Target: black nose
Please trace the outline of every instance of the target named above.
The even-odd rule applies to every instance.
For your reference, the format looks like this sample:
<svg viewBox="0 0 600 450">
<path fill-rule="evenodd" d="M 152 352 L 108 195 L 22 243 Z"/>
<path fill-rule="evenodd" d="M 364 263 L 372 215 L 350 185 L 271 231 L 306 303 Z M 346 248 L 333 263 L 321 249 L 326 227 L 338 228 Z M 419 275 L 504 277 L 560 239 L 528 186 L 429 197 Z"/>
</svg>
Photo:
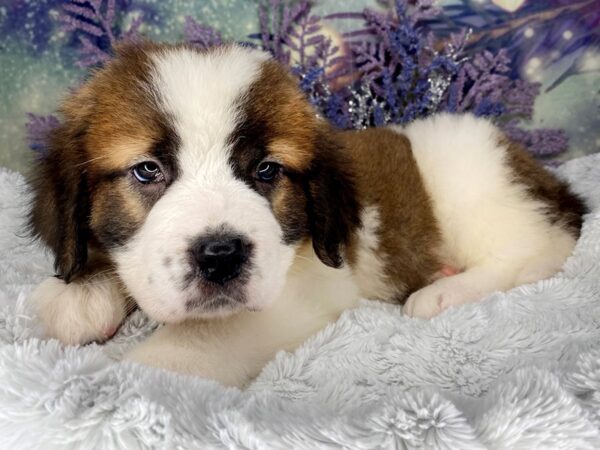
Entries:
<svg viewBox="0 0 600 450">
<path fill-rule="evenodd" d="M 197 239 L 191 247 L 191 252 L 203 278 L 208 281 L 223 285 L 227 282 L 238 277 L 240 274 L 244 265 L 248 259 L 248 255 L 249 247 L 242 238 L 235 236 L 215 235 Z"/>
</svg>

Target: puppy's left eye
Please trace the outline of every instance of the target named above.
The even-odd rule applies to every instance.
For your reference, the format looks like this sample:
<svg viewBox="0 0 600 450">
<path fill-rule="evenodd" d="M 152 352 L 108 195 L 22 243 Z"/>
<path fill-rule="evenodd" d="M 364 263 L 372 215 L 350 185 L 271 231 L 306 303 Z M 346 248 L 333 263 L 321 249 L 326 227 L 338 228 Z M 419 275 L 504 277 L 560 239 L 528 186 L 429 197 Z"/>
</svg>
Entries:
<svg viewBox="0 0 600 450">
<path fill-rule="evenodd" d="M 150 161 L 146 161 L 141 163 L 140 163 L 133 167 L 132 172 L 134 176 L 139 182 L 143 184 L 156 183 L 163 181 L 164 177 L 160 168 L 156 162 Z"/>
<path fill-rule="evenodd" d="M 260 181 L 268 183 L 274 181 L 275 179 L 280 173 L 282 169 L 282 166 L 274 162 L 268 161 L 262 161 L 257 167 L 256 172 L 256 176 Z"/>
</svg>

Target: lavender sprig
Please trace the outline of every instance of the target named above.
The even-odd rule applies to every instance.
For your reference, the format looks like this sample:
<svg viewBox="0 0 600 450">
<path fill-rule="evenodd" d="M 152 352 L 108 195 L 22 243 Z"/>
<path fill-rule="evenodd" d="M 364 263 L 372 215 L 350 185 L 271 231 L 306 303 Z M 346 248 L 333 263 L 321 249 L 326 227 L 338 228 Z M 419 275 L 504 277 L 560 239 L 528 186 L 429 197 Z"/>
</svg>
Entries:
<svg viewBox="0 0 600 450">
<path fill-rule="evenodd" d="M 365 30 L 369 30 L 369 36 L 350 42 L 359 75 L 368 81 L 368 91 L 377 96 L 371 104 L 379 106 L 371 108 L 371 114 L 377 113 L 378 117 L 373 116 L 370 120 L 361 119 L 355 124 L 361 127 L 368 125 L 377 125 L 384 117 L 386 122 L 405 123 L 434 111 L 440 102 L 451 80 L 459 70 L 460 49 L 452 46 L 455 42 L 447 44 L 442 52 L 435 50 L 434 36 L 421 32 L 418 24 L 421 20 L 439 13 L 430 0 L 418 0 L 410 5 L 404 0 L 395 0 L 393 11 L 386 14 L 367 9 L 363 13 Z M 381 108 L 386 114 L 381 114 Z"/>
<path fill-rule="evenodd" d="M 28 120 L 25 124 L 27 140 L 31 149 L 36 153 L 38 158 L 42 158 L 46 155 L 47 147 L 47 140 L 50 132 L 60 124 L 60 123 L 57 117 L 53 115 L 44 116 L 27 113 Z"/>
<path fill-rule="evenodd" d="M 293 40 L 290 34 L 294 32 L 294 27 L 300 22 L 301 18 L 307 16 L 311 8 L 311 3 L 306 0 L 302 0 L 290 7 L 280 0 L 269 0 L 268 4 L 261 4 L 259 7 L 259 21 L 261 42 L 263 49 L 270 51 L 276 60 L 285 65 L 290 65 L 290 50 L 288 46 Z"/>
<path fill-rule="evenodd" d="M 470 111 L 479 116 L 493 117 L 509 138 L 524 145 L 533 154 L 538 157 L 553 157 L 565 151 L 568 143 L 567 135 L 561 130 L 547 129 L 527 130 L 519 126 L 519 122 L 527 122 L 532 119 L 535 99 L 539 94 L 541 85 L 523 80 L 513 80 L 509 77 L 510 67 L 510 59 L 505 48 L 496 53 L 485 51 L 476 55 L 472 60 L 463 64 L 455 80 L 450 87 L 443 109 L 453 112 L 461 112 Z"/>
<path fill-rule="evenodd" d="M 466 29 L 446 37 L 435 36 L 427 27 L 435 21 L 441 10 L 434 7 L 434 0 L 379 0 L 388 12 L 366 9 L 362 12 L 344 12 L 321 17 L 313 13 L 311 0 L 301 0 L 291 5 L 285 0 L 268 0 L 259 7 L 260 32 L 252 37 L 257 38 L 262 48 L 271 52 L 276 60 L 289 67 L 316 110 L 340 128 L 361 128 L 392 123 L 405 123 L 438 111 L 471 112 L 477 115 L 491 117 L 502 127 L 510 138 L 523 143 L 537 156 L 554 156 L 566 147 L 566 134 L 557 130 L 526 130 L 520 124 L 532 118 L 534 101 L 539 92 L 539 85 L 511 78 L 512 66 L 507 50 L 482 51 L 467 58 L 465 49 L 472 36 Z M 126 7 L 124 0 L 65 0 L 60 18 L 64 29 L 70 33 L 80 45 L 81 57 L 76 63 L 81 66 L 103 65 L 111 56 L 114 45 L 121 39 L 134 39 L 143 21 L 141 16 L 136 17 L 126 31 L 120 28 L 118 18 Z M 221 33 L 186 16 L 184 32 L 185 40 L 203 49 L 223 43 Z M 31 147 L 42 153 L 46 132 L 59 123 L 54 116 L 45 117 L 30 115 L 27 127 Z M 324 32 L 323 23 L 329 20 L 357 20 L 358 26 L 343 35 L 342 51 Z"/>
<path fill-rule="evenodd" d="M 191 17 L 187 15 L 185 19 L 184 36 L 185 41 L 201 48 L 205 49 L 222 44 L 223 40 L 221 34 L 213 28 L 209 26 L 200 24 Z"/>
<path fill-rule="evenodd" d="M 116 0 L 66 0 L 59 16 L 63 31 L 73 34 L 79 41 L 81 45 L 80 49 L 81 55 L 75 64 L 81 67 L 87 67 L 102 64 L 109 60 L 112 54 L 112 50 L 119 39 L 126 40 L 135 38 L 142 23 L 141 16 L 134 19 L 127 30 L 120 30 L 117 21 Z"/>
<path fill-rule="evenodd" d="M 521 143 L 530 153 L 539 158 L 549 158 L 557 156 L 564 152 L 567 148 L 568 144 L 568 138 L 564 130 L 541 128 L 542 129 L 526 130 L 520 127 L 516 121 L 512 121 L 503 126 L 503 130 L 506 136 L 513 141 Z"/>
</svg>

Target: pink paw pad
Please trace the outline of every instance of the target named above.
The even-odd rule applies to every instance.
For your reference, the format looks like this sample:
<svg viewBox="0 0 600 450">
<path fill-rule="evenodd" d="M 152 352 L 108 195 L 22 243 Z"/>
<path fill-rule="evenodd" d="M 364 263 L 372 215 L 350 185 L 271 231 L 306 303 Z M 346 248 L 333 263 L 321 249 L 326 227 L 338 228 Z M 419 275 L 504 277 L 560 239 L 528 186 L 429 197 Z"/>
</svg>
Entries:
<svg viewBox="0 0 600 450">
<path fill-rule="evenodd" d="M 105 329 L 103 335 L 107 340 L 113 337 L 116 333 L 118 329 L 119 328 L 115 326 Z"/>
<path fill-rule="evenodd" d="M 455 275 L 459 273 L 460 272 L 457 268 L 447 265 L 443 265 L 439 272 L 442 276 L 446 277 Z"/>
</svg>

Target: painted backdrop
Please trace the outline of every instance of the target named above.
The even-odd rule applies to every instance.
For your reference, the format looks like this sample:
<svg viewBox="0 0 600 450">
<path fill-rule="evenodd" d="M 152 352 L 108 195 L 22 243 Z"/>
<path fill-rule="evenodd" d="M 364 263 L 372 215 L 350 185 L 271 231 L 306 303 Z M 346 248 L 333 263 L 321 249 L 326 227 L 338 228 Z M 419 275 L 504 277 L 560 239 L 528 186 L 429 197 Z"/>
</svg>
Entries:
<svg viewBox="0 0 600 450">
<path fill-rule="evenodd" d="M 203 33 L 215 29 L 223 39 L 247 40 L 259 30 L 258 1 L 246 0 L 0 0 L 0 165 L 23 171 L 33 154 L 26 141 L 27 112 L 42 116 L 52 113 L 63 96 L 85 76 L 86 67 L 98 62 L 98 52 L 81 53 L 86 41 L 81 36 L 95 37 L 94 19 L 87 20 L 85 14 L 94 4 L 103 8 L 103 20 L 119 22 L 119 30 L 133 30 L 153 39 L 175 41 L 183 38 L 186 26 L 200 26 Z M 467 59 L 486 49 L 496 53 L 503 48 L 507 75 L 514 79 L 539 84 L 532 119 L 523 127 L 563 129 L 569 140 L 569 151 L 555 151 L 551 157 L 561 160 L 600 150 L 600 0 L 447 0 L 437 4 L 443 9 L 438 14 L 421 17 L 419 32 L 432 31 L 443 40 L 467 30 Z M 393 18 L 395 3 L 375 0 L 321 0 L 314 3 L 312 12 L 323 18 L 322 23 L 327 35 L 336 43 L 343 35 L 356 29 L 353 13 L 369 8 L 375 13 L 388 13 Z M 406 1 L 407 6 L 430 5 L 434 0 Z M 64 17 L 83 17 L 82 23 L 75 24 Z M 281 7 L 281 2 L 272 0 L 262 4 Z"/>
</svg>

